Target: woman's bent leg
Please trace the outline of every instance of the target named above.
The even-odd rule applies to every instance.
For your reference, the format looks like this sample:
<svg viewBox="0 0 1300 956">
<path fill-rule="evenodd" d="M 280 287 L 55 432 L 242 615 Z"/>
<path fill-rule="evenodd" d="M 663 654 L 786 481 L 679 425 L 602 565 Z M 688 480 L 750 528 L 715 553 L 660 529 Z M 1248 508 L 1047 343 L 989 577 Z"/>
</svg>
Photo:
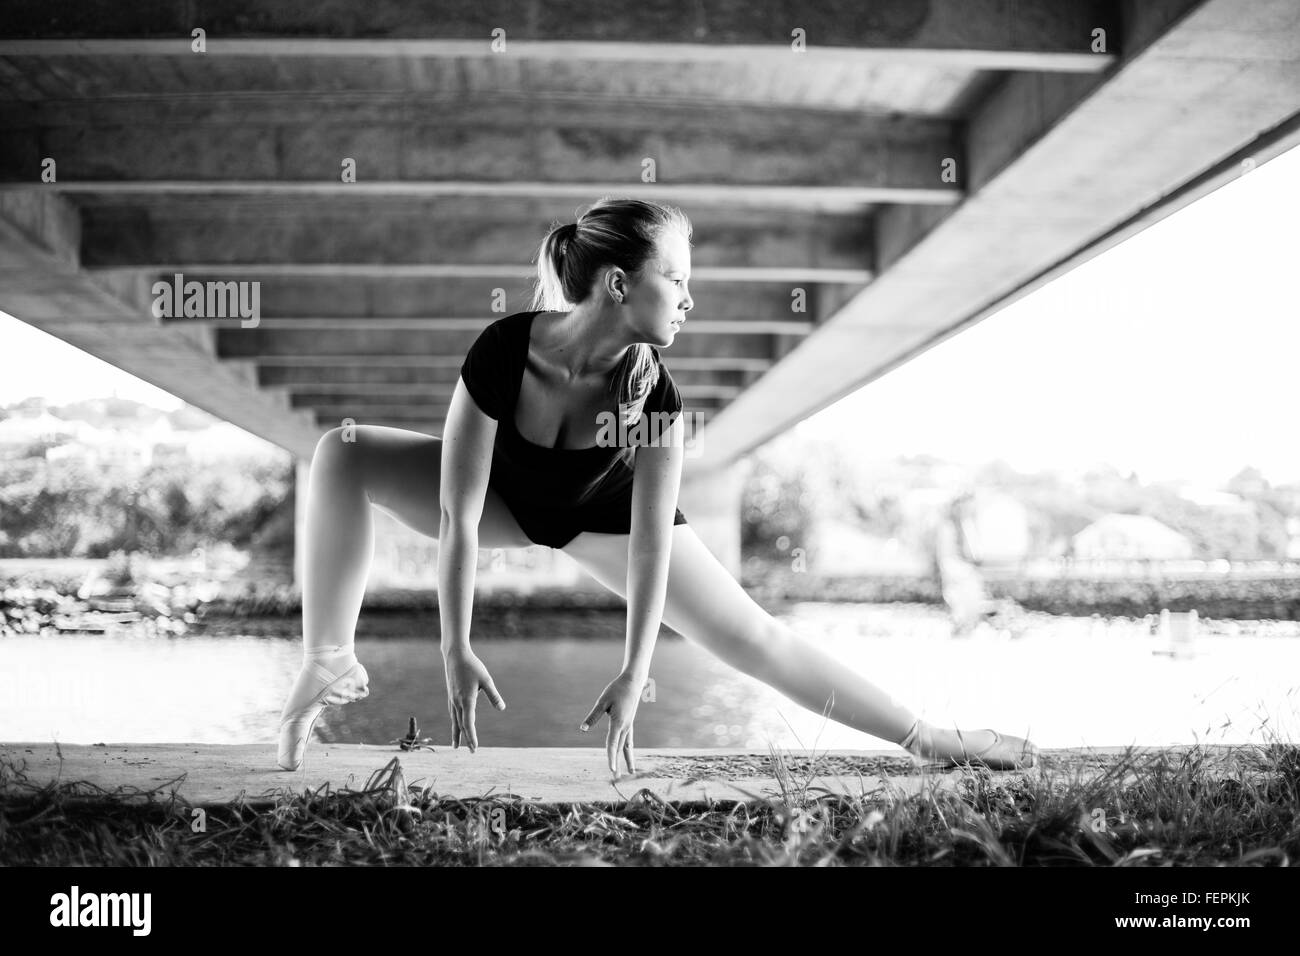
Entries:
<svg viewBox="0 0 1300 956">
<path fill-rule="evenodd" d="M 350 702 L 368 695 L 368 675 L 355 657 L 354 636 L 374 549 L 374 538 L 371 504 L 379 506 L 413 529 L 436 539 L 441 519 L 440 499 L 441 439 L 404 429 L 365 425 L 330 430 L 319 441 L 311 465 L 307 493 L 302 592 L 304 652 L 303 666 L 281 714 L 279 762 L 286 770 L 299 767 L 312 726 L 325 706 Z M 531 545 L 496 492 L 488 488 L 479 528 L 482 547 L 523 547 Z"/>
<path fill-rule="evenodd" d="M 320 439 L 311 465 L 306 516 L 303 604 L 304 647 L 310 649 L 352 643 L 374 551 L 374 535 L 370 504 L 377 505 L 412 529 L 436 539 L 441 521 L 440 497 L 441 439 L 414 431 L 384 426 L 364 425 L 330 430 Z M 478 532 L 480 547 L 527 547 L 531 544 L 495 490 L 488 488 Z"/>
<path fill-rule="evenodd" d="M 329 430 L 319 441 L 310 467 L 306 506 L 302 598 L 304 650 L 352 644 L 374 548 L 372 515 L 363 477 L 362 458 L 369 444 L 343 441 L 344 428 Z"/>
</svg>

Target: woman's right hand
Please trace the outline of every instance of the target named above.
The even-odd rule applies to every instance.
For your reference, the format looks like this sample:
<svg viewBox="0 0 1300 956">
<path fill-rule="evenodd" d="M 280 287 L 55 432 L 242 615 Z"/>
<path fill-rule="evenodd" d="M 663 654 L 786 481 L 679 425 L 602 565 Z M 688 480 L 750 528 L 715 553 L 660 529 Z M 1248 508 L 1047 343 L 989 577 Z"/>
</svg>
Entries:
<svg viewBox="0 0 1300 956">
<path fill-rule="evenodd" d="M 444 652 L 444 658 L 448 695 L 448 705 L 451 718 L 453 748 L 457 748 L 464 741 L 473 753 L 478 745 L 475 726 L 475 713 L 478 693 L 481 688 L 486 693 L 491 704 L 499 710 L 506 710 L 506 703 L 497 690 L 485 665 L 468 647 L 451 649 Z"/>
</svg>

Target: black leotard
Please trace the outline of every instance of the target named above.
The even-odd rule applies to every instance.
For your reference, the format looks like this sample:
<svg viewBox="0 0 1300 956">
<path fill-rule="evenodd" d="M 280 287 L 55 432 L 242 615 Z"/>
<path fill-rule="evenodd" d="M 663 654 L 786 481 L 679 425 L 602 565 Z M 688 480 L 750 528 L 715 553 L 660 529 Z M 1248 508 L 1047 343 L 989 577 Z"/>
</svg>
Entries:
<svg viewBox="0 0 1300 956">
<path fill-rule="evenodd" d="M 582 531 L 629 534 L 635 445 L 629 444 L 566 449 L 541 446 L 526 440 L 517 430 L 514 419 L 529 350 L 531 328 L 537 311 L 515 313 L 489 324 L 471 346 L 461 367 L 461 377 L 478 408 L 498 422 L 489 485 L 500 494 L 523 531 L 533 543 L 561 549 Z M 659 379 L 645 401 L 642 415 L 660 411 L 670 416 L 656 421 L 674 421 L 684 406 L 679 391 L 653 346 Z M 674 515 L 674 526 L 688 523 L 679 508 Z M 617 411 L 613 400 L 609 411 Z"/>
</svg>

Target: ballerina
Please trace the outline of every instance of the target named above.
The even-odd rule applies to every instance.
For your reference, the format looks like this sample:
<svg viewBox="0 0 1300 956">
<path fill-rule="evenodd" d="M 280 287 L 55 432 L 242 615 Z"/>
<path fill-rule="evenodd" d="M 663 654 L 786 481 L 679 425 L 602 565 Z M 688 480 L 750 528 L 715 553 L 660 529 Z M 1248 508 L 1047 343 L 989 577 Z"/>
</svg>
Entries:
<svg viewBox="0 0 1300 956">
<path fill-rule="evenodd" d="M 468 639 L 478 549 L 547 546 L 565 551 L 598 581 L 627 602 L 627 640 L 622 669 L 603 689 L 578 729 L 585 732 L 607 713 L 606 757 L 616 778 L 620 756 L 635 773 L 633 723 L 661 622 L 816 713 L 901 746 L 918 759 L 1012 769 L 1034 766 L 1038 752 L 1030 741 L 991 730 L 965 731 L 934 726 L 760 607 L 701 541 L 676 505 L 684 457 L 681 395 L 658 353 L 676 340 L 690 310 L 690 221 L 677 208 L 634 199 L 602 199 L 576 221 L 552 229 L 540 245 L 534 310 L 505 316 L 485 328 L 466 354 L 441 438 L 375 424 L 334 428 L 321 437 L 312 461 L 307 501 L 303 602 L 304 665 L 281 713 L 279 764 L 298 769 L 313 723 L 325 707 L 358 699 L 368 694 L 368 674 L 355 656 L 353 639 L 374 544 L 370 507 L 377 506 L 413 529 L 439 539 L 439 608 L 453 746 L 477 749 L 476 706 L 479 691 L 499 710 L 507 704 Z M 651 414 L 672 424 L 661 433 L 617 429 L 627 440 L 601 441 L 611 413 L 624 425 Z"/>
</svg>

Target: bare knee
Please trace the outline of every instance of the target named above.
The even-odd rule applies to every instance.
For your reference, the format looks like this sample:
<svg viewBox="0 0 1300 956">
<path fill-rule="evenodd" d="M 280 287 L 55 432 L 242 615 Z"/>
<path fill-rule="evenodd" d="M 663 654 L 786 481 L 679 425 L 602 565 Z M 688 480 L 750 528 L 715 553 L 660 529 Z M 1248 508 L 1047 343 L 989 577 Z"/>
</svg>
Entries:
<svg viewBox="0 0 1300 956">
<path fill-rule="evenodd" d="M 318 470 L 334 475 L 347 474 L 359 478 L 361 474 L 361 462 L 363 454 L 363 430 L 366 426 L 339 426 L 330 429 L 323 434 L 317 443 L 311 462 L 311 468 L 314 474 Z"/>
</svg>

